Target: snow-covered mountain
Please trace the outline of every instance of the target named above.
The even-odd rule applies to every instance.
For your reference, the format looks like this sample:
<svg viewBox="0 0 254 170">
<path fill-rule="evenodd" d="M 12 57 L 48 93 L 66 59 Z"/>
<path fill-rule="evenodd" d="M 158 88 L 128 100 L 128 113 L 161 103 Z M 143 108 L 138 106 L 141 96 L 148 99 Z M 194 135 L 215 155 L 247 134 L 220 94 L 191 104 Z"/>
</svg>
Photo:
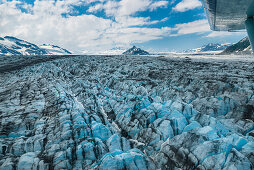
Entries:
<svg viewBox="0 0 254 170">
<path fill-rule="evenodd" d="M 249 37 L 246 37 L 244 38 L 237 43 L 230 46 L 225 49 L 221 54 L 242 54 L 240 55 L 245 54 L 251 54 L 252 52 L 252 51 L 249 39 L 247 38 Z"/>
<path fill-rule="evenodd" d="M 51 54 L 56 55 L 61 55 L 72 54 L 71 52 L 65 49 L 55 45 L 48 44 L 44 44 L 40 46 L 40 48 L 45 50 Z"/>
<path fill-rule="evenodd" d="M 19 39 L 15 37 L 9 36 L 5 36 L 4 38 L 0 37 L 0 55 L 60 55 L 71 54 L 70 52 L 64 49 L 54 45 L 46 45 L 38 46 L 35 44 L 28 42 L 24 40 Z"/>
<path fill-rule="evenodd" d="M 36 45 L 26 41 L 10 36 L 5 36 L 4 38 L 0 37 L 0 55 L 45 55 L 49 53 L 46 50 L 42 49 Z"/>
<path fill-rule="evenodd" d="M 221 52 L 227 48 L 227 47 L 231 45 L 230 43 L 223 44 L 215 43 L 216 44 L 212 43 L 210 43 L 208 44 L 203 46 L 199 48 L 194 49 L 190 49 L 183 52 L 188 53 L 204 53 L 208 52 L 215 53 Z"/>
<path fill-rule="evenodd" d="M 149 53 L 148 52 L 136 47 L 137 46 L 133 46 L 133 47 L 129 49 L 122 54 L 127 55 L 149 55 Z"/>
</svg>

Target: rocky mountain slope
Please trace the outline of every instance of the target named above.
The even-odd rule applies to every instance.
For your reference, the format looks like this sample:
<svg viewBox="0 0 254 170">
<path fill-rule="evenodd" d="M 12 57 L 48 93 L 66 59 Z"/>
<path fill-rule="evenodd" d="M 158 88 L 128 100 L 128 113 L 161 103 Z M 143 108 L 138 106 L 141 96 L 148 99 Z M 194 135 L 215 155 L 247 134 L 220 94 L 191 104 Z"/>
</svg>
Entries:
<svg viewBox="0 0 254 170">
<path fill-rule="evenodd" d="M 188 53 L 195 53 L 210 52 L 220 52 L 224 50 L 229 46 L 232 44 L 228 43 L 224 44 L 215 43 L 217 44 L 211 43 L 208 44 L 203 46 L 199 48 L 187 50 L 183 52 Z"/>
<path fill-rule="evenodd" d="M 13 56 L 12 58 L 3 56 L 0 61 L 0 169 L 143 169 L 254 169 L 254 93 L 253 60 L 219 60 L 182 58 L 138 56 L 72 56 L 58 57 L 42 56 L 43 62 L 39 58 L 37 62 L 30 63 L 29 57 L 23 56 Z"/>
<path fill-rule="evenodd" d="M 3 37 L 5 38 L 0 37 L 0 55 L 60 55 L 71 54 L 70 52 L 64 49 L 57 46 L 51 45 L 45 45 L 45 44 L 40 47 L 36 45 L 26 41 L 14 37 L 8 36 Z"/>
<path fill-rule="evenodd" d="M 237 43 L 230 46 L 225 49 L 221 54 L 227 55 L 230 54 L 236 54 L 240 55 L 245 54 L 251 54 L 252 52 L 252 51 L 249 39 L 247 38 L 249 37 L 245 37 L 245 38 L 241 40 Z"/>
<path fill-rule="evenodd" d="M 149 55 L 149 53 L 148 52 L 136 47 L 137 46 L 133 46 L 133 47 L 124 52 L 123 55 Z"/>
</svg>

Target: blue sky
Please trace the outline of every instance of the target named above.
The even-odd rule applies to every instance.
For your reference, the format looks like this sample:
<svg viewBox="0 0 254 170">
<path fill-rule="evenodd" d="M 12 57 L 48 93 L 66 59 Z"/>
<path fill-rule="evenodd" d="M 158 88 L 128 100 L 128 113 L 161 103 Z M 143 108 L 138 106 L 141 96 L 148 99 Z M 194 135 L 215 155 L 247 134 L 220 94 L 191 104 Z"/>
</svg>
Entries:
<svg viewBox="0 0 254 170">
<path fill-rule="evenodd" d="M 173 0 L 169 1 L 161 0 L 60 0 L 0 0 L 0 36 L 11 35 L 37 44 L 41 44 L 45 43 L 58 45 L 77 53 L 97 53 L 118 47 L 123 49 L 135 45 L 152 52 L 169 51 L 180 51 L 193 48 L 196 48 L 209 43 L 219 43 L 236 42 L 247 35 L 245 32 L 230 33 L 226 32 L 211 32 L 206 17 L 200 1 L 198 0 Z"/>
</svg>

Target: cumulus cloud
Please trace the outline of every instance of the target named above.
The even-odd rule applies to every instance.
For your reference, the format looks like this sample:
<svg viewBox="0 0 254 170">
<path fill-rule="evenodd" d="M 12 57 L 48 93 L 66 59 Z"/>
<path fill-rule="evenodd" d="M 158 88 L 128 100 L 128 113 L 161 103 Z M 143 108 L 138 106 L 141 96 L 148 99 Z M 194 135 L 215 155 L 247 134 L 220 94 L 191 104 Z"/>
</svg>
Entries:
<svg viewBox="0 0 254 170">
<path fill-rule="evenodd" d="M 149 8 L 150 8 L 150 12 L 151 11 L 155 10 L 159 8 L 164 8 L 168 7 L 169 3 L 168 1 L 159 1 L 152 3 Z"/>
<path fill-rule="evenodd" d="M 159 22 L 163 22 L 166 20 L 165 18 L 160 21 L 156 20 L 157 21 L 151 21 L 149 17 L 134 17 L 134 15 L 138 12 L 149 10 L 151 11 L 155 10 L 159 8 L 166 8 L 168 5 L 168 1 L 157 1 L 153 2 L 152 0 L 128 0 L 114 1 L 110 0 L 105 2 L 95 4 L 94 6 L 90 6 L 88 10 L 87 11 L 91 13 L 96 13 L 103 10 L 108 17 L 113 17 L 115 21 L 123 26 L 135 26 L 150 25 L 155 24 Z"/>
<path fill-rule="evenodd" d="M 102 5 L 104 4 L 99 4 L 101 3 L 94 5 L 95 6 L 90 6 L 88 10 L 87 11 L 91 13 L 97 12 L 102 10 L 104 6 Z"/>
<path fill-rule="evenodd" d="M 125 16 L 128 15 L 132 15 L 139 11 L 145 11 L 150 4 L 152 2 L 149 0 L 123 0 L 119 2 L 119 6 L 120 6 L 117 12 L 118 12 L 117 15 L 121 15 Z"/>
<path fill-rule="evenodd" d="M 182 0 L 181 2 L 176 5 L 173 9 L 175 11 L 179 12 L 183 12 L 197 8 L 202 6 L 202 3 L 198 0 Z"/>
<path fill-rule="evenodd" d="M 123 16 L 132 15 L 138 12 L 149 10 L 151 11 L 155 10 L 159 8 L 165 8 L 168 6 L 169 2 L 167 1 L 162 1 L 142 0 L 122 0 L 120 1 L 110 0 L 103 3 L 103 2 L 95 4 L 94 6 L 90 6 L 88 10 L 88 12 L 94 13 L 99 11 L 101 10 L 105 10 L 106 15 L 109 16 Z"/>
<path fill-rule="evenodd" d="M 176 24 L 173 30 L 177 32 L 178 33 L 172 35 L 177 36 L 187 34 L 191 34 L 196 33 L 201 34 L 207 32 L 209 32 L 210 28 L 207 20 L 205 19 L 203 20 L 197 20 L 192 22 L 180 24 Z"/>
</svg>

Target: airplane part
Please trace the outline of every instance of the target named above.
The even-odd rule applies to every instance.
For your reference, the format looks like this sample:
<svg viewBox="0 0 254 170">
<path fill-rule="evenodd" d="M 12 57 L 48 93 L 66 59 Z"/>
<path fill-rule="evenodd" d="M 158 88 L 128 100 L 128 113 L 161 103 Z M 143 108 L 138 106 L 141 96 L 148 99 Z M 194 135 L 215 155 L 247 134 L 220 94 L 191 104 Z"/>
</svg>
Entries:
<svg viewBox="0 0 254 170">
<path fill-rule="evenodd" d="M 252 17 L 250 18 L 248 18 L 245 22 L 246 27 L 250 42 L 251 42 L 252 49 L 254 49 L 254 18 Z"/>
<path fill-rule="evenodd" d="M 202 2 L 209 20 L 210 28 L 215 31 L 232 31 L 246 29 L 248 33 L 248 35 L 252 45 L 252 49 L 254 49 L 254 0 L 202 0 Z"/>
</svg>

